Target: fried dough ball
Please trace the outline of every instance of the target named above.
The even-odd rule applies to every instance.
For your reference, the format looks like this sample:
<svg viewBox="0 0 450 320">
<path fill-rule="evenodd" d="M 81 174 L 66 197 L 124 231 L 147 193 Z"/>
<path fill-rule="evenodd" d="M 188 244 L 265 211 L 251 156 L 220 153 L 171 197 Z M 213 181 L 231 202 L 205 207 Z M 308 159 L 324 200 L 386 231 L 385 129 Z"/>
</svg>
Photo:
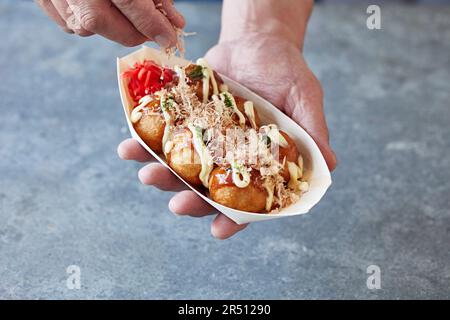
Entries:
<svg viewBox="0 0 450 320">
<path fill-rule="evenodd" d="M 199 65 L 193 64 L 188 65 L 185 70 L 186 75 L 189 80 L 188 84 L 193 88 L 196 94 L 200 101 L 204 100 L 203 99 L 203 67 Z M 216 71 L 213 71 L 214 77 L 217 83 L 218 88 L 220 91 L 220 86 L 224 83 L 221 77 L 217 73 Z M 213 86 L 210 80 L 209 87 L 209 94 L 208 99 L 213 95 Z"/>
<path fill-rule="evenodd" d="M 280 134 L 284 137 L 288 144 L 288 146 L 287 147 L 283 147 L 279 146 L 279 159 L 281 163 L 285 160 L 285 164 L 281 174 L 285 180 L 285 181 L 289 181 L 290 177 L 290 174 L 288 168 L 288 162 L 293 162 L 297 164 L 299 153 L 296 146 L 295 142 L 292 140 L 288 134 L 280 130 Z"/>
<path fill-rule="evenodd" d="M 142 115 L 140 119 L 133 125 L 135 129 L 138 134 L 149 147 L 156 153 L 161 154 L 162 152 L 162 139 L 164 134 L 165 122 L 163 116 L 156 111 L 159 107 L 159 100 L 154 100 L 146 107 L 142 111 Z"/>
<path fill-rule="evenodd" d="M 252 125 L 250 119 L 246 113 L 245 114 L 245 109 L 244 105 L 247 100 L 238 96 L 234 96 L 235 101 L 238 109 L 245 117 L 246 121 L 246 126 L 250 128 L 252 127 Z M 256 127 L 257 130 L 260 126 L 260 120 L 259 116 L 255 107 L 253 108 L 254 114 L 254 119 Z M 236 115 L 234 120 L 238 123 L 239 123 L 239 119 L 237 115 Z"/>
<path fill-rule="evenodd" d="M 232 180 L 232 172 L 230 168 L 218 167 L 210 173 L 209 188 L 211 199 L 224 206 L 243 211 L 250 212 L 260 213 L 265 211 L 267 193 L 262 185 L 262 181 L 258 171 L 252 171 L 250 184 L 244 188 L 240 188 L 235 185 Z"/>
<path fill-rule="evenodd" d="M 187 182 L 194 186 L 200 186 L 202 183 L 199 177 L 202 167 L 200 158 L 194 147 L 192 140 L 192 135 L 191 131 L 187 129 L 185 129 L 174 132 L 172 139 L 168 142 L 173 146 L 167 155 L 167 161 L 169 166 L 176 172 Z"/>
</svg>

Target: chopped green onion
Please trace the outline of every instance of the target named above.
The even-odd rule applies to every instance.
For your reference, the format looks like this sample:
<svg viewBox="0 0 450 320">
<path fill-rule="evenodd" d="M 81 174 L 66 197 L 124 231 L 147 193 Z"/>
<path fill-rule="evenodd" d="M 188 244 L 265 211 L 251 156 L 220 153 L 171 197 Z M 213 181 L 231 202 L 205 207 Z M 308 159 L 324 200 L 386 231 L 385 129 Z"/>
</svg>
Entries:
<svg viewBox="0 0 450 320">
<path fill-rule="evenodd" d="M 193 81 L 197 81 L 203 79 L 204 75 L 203 72 L 203 68 L 201 65 L 197 65 L 189 74 L 186 75 Z"/>
</svg>

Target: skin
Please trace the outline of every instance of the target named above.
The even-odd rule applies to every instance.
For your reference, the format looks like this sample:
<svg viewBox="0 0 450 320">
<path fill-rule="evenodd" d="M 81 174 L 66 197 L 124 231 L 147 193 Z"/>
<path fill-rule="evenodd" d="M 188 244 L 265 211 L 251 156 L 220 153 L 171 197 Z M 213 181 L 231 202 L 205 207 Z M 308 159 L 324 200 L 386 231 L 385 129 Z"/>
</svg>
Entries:
<svg viewBox="0 0 450 320">
<path fill-rule="evenodd" d="M 303 56 L 303 41 L 309 17 L 313 7 L 313 0 L 294 1 L 290 0 L 224 0 L 222 22 L 222 30 L 219 43 L 208 52 L 206 59 L 214 69 L 241 83 L 270 101 L 303 127 L 315 139 L 331 171 L 336 167 L 336 157 L 329 144 L 328 131 L 323 110 L 323 92 L 320 83 L 309 68 Z M 183 28 L 185 19 L 173 8 L 170 0 L 163 0 L 163 4 L 169 13 L 169 17 L 164 16 L 156 10 L 154 2 L 146 0 L 127 1 L 123 0 L 110 1 L 106 0 L 40 0 L 37 1 L 48 15 L 66 31 L 76 33 L 81 36 L 97 34 L 127 46 L 137 45 L 149 40 L 154 40 L 164 48 L 174 45 L 176 41 L 173 26 Z M 211 226 L 211 234 L 218 239 L 227 239 L 248 225 L 238 225 L 224 215 L 217 212 L 186 187 L 162 165 L 157 163 L 151 163 L 139 170 L 139 179 L 144 184 L 154 186 L 162 190 L 179 191 L 169 202 L 169 209 L 176 214 L 197 217 L 201 217 L 211 214 L 217 214 Z M 119 145 L 118 152 L 121 159 L 145 162 L 155 161 L 135 140 L 127 139 Z M 71 22 L 64 12 L 68 6 L 73 12 Z"/>
<path fill-rule="evenodd" d="M 139 45 L 147 41 L 154 41 L 164 48 L 173 47 L 177 41 L 177 36 L 174 27 L 183 28 L 185 23 L 183 16 L 175 8 L 171 0 L 56 0 L 34 0 L 64 31 L 84 37 L 97 34 L 128 47 Z M 167 16 L 157 9 L 161 8 L 166 12 Z"/>
<path fill-rule="evenodd" d="M 236 104 L 236 105 L 239 110 L 244 116 L 246 119 L 246 125 L 251 128 L 251 124 L 249 119 L 245 113 L 245 107 L 244 105 L 246 101 L 246 99 L 244 99 L 238 96 L 234 96 L 234 97 Z M 254 106 L 254 114 L 255 124 L 258 129 L 260 126 L 260 120 L 257 109 L 257 106 Z M 240 121 L 239 120 L 237 116 L 236 118 L 236 122 Z"/>
</svg>

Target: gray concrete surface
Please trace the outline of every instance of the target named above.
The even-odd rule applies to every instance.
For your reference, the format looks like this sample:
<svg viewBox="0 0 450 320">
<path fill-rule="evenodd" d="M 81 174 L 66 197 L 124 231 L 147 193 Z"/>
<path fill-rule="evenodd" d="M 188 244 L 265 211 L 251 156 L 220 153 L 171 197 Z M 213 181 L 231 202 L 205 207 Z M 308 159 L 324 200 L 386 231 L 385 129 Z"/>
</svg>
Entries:
<svg viewBox="0 0 450 320">
<path fill-rule="evenodd" d="M 325 87 L 327 114 L 332 134 L 332 143 L 339 155 L 340 165 L 334 176 L 334 185 L 321 203 L 308 215 L 253 225 L 229 241 L 215 241 L 209 234 L 210 219 L 178 218 L 169 212 L 166 204 L 171 195 L 140 185 L 135 176 L 140 165 L 120 161 L 116 155 L 116 144 L 128 136 L 116 87 L 115 57 L 132 51 L 98 38 L 80 39 L 61 32 L 30 3 L 2 0 L 0 7 L 0 298 L 29 299 L 56 298 L 223 298 L 228 299 L 251 298 L 359 298 L 363 299 L 450 298 L 450 101 L 450 7 L 382 7 L 383 31 L 370 31 L 365 29 L 365 7 L 317 7 L 311 22 L 306 48 L 307 57 Z M 188 56 L 193 58 L 201 55 L 214 43 L 218 33 L 219 8 L 217 4 L 183 4 L 179 6 L 188 18 L 188 30 L 197 30 L 198 36 L 188 39 Z M 372 263 L 381 267 L 382 290 L 367 290 L 365 269 Z M 66 266 L 80 265 L 82 285 L 80 291 L 66 288 Z M 199 15 L 206 9 L 211 17 L 205 20 Z"/>
</svg>

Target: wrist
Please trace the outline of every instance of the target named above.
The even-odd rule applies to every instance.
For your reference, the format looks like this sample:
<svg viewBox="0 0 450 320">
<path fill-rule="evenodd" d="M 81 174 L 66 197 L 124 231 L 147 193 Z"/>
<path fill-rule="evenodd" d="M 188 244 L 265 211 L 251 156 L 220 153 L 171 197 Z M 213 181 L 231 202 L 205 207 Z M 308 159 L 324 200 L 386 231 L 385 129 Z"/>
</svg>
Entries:
<svg viewBox="0 0 450 320">
<path fill-rule="evenodd" d="M 241 0 L 237 2 L 234 0 L 224 0 L 222 16 L 222 27 L 219 42 L 231 41 L 239 39 L 251 34 L 259 34 L 278 38 L 287 41 L 291 43 L 302 50 L 307 25 L 313 6 L 313 0 Z"/>
</svg>

